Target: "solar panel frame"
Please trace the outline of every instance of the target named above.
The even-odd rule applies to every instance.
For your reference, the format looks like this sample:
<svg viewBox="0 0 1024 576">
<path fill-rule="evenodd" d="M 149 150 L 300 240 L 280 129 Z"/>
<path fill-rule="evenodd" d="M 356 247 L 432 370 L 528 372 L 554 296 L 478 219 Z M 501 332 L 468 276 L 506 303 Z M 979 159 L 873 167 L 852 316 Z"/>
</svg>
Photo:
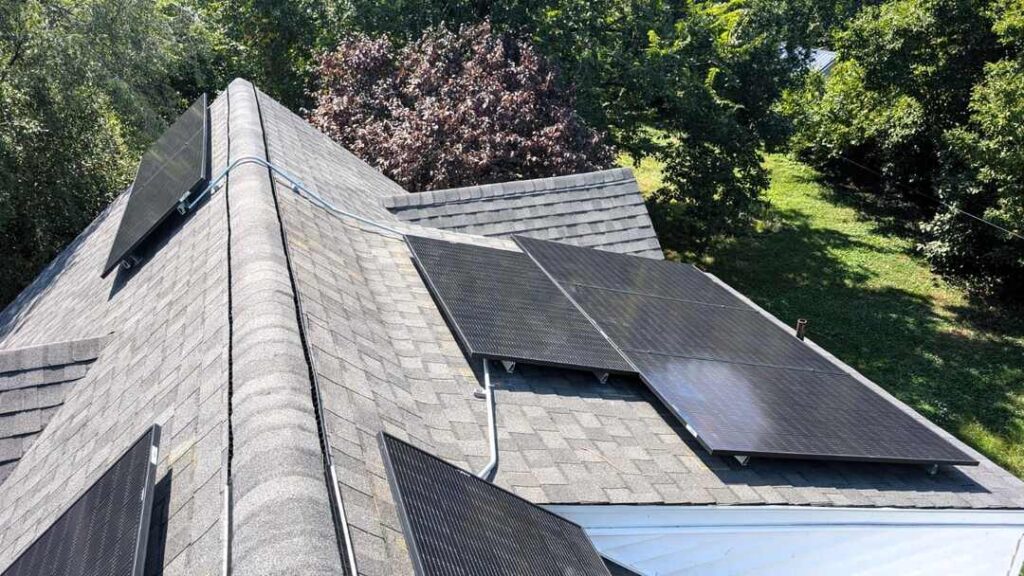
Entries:
<svg viewBox="0 0 1024 576">
<path fill-rule="evenodd" d="M 154 485 L 161 428 L 154 424 L 95 482 L 82 494 L 41 534 L 3 571 L 2 576 L 34 576 L 40 574 L 51 576 L 142 576 L 144 572 L 154 494 Z M 121 530 L 110 537 L 110 528 Z"/>
<path fill-rule="evenodd" d="M 176 212 L 178 202 L 183 196 L 197 192 L 207 185 L 210 179 L 211 161 L 209 114 L 207 95 L 203 94 L 183 113 L 174 122 L 146 152 L 140 161 L 118 229 L 102 273 L 104 277 L 140 246 L 152 232 Z"/>
<path fill-rule="evenodd" d="M 418 576 L 507 576 L 559 574 L 565 576 L 610 576 L 609 569 L 581 527 L 502 488 L 479 478 L 419 448 L 381 431 L 378 438 L 387 476 L 414 570 Z"/>
<path fill-rule="evenodd" d="M 641 379 L 711 454 L 894 463 L 977 465 L 976 460 L 889 400 L 795 337 L 695 268 L 516 236 L 516 243 L 579 305 L 638 371 Z"/>
<path fill-rule="evenodd" d="M 543 272 L 524 253 L 416 236 L 406 237 L 415 264 L 442 313 L 468 355 L 473 359 L 490 358 L 548 366 L 624 374 L 636 373 L 607 340 Z"/>
</svg>

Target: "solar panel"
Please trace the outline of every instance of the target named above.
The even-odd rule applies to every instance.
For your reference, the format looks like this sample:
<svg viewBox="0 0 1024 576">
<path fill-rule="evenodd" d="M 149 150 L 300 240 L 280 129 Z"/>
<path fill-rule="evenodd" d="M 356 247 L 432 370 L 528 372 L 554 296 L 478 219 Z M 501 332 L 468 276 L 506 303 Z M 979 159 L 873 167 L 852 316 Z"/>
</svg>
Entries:
<svg viewBox="0 0 1024 576">
<path fill-rule="evenodd" d="M 378 435 L 385 465 L 409 552 L 417 576 L 516 576 L 537 575 L 582 576 L 609 575 L 609 571 L 582 528 L 511 493 L 385 433 Z"/>
<path fill-rule="evenodd" d="M 122 576 L 126 575 L 141 576 L 144 569 L 160 430 L 155 424 L 44 532 L 3 572 L 3 576 Z"/>
<path fill-rule="evenodd" d="M 639 371 L 641 379 L 713 454 L 934 464 L 978 464 L 973 459 L 874 390 L 854 378 L 695 268 L 516 236 L 516 241 L 577 303 Z"/>
<path fill-rule="evenodd" d="M 177 202 L 184 194 L 199 191 L 210 179 L 210 156 L 207 99 L 205 93 L 177 119 L 146 152 L 141 161 L 112 247 L 103 271 L 104 276 L 134 251 L 151 232 L 176 210 Z"/>
<path fill-rule="evenodd" d="M 521 361 L 535 364 L 613 372 L 634 372 L 608 342 L 526 255 L 522 253 L 420 237 L 409 236 L 407 240 L 417 266 L 430 290 L 463 346 L 471 357 Z"/>
</svg>

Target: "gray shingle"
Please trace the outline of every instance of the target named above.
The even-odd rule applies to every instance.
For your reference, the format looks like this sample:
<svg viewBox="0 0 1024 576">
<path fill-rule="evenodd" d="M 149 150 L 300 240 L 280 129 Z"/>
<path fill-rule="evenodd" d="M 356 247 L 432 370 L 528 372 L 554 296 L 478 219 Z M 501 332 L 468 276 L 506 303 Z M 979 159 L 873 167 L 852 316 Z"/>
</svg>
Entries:
<svg viewBox="0 0 1024 576">
<path fill-rule="evenodd" d="M 663 255 L 631 169 L 616 168 L 592 173 L 425 192 L 414 194 L 403 193 L 383 198 L 381 203 L 402 221 L 440 229 L 487 236 L 509 236 L 518 234 L 660 259 Z"/>
</svg>

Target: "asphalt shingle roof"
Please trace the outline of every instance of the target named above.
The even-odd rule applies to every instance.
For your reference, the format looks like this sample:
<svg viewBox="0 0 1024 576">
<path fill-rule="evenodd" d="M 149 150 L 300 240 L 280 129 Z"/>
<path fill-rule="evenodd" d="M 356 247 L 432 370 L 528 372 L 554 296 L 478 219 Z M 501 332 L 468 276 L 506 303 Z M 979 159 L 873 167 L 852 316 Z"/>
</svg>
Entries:
<svg viewBox="0 0 1024 576">
<path fill-rule="evenodd" d="M 476 235 L 507 237 L 521 235 L 658 259 L 664 258 L 661 249 L 635 178 L 630 168 L 617 168 L 589 173 L 408 194 L 404 192 L 384 199 L 384 205 L 402 221 L 428 227 Z"/>
<path fill-rule="evenodd" d="M 410 574 L 411 566 L 375 436 L 383 430 L 466 469 L 479 470 L 488 460 L 486 406 L 472 394 L 481 386 L 480 366 L 467 361 L 415 268 L 401 236 L 332 213 L 292 192 L 288 183 L 254 163 L 232 172 L 226 185 L 155 241 L 141 266 L 102 278 L 98 276 L 125 203 L 123 194 L 0 315 L 0 351 L 112 333 L 107 344 L 0 487 L 0 569 L 6 566 L 153 422 L 164 426 L 148 574 L 219 573 L 226 548 L 238 573 L 336 573 L 353 559 L 360 574 Z M 708 455 L 635 378 L 613 377 L 603 385 L 589 373 L 521 365 L 511 375 L 494 369 L 500 457 L 495 482 L 535 503 L 756 504 L 984 508 L 1024 508 L 1022 482 L 955 440 L 951 440 L 981 461 L 979 467 L 944 467 L 934 476 L 917 467 L 756 459 L 744 468 L 733 460 Z M 429 228 L 403 221 L 383 206 L 403 190 L 244 81 L 236 80 L 211 105 L 214 174 L 231 159 L 262 154 L 339 208 L 398 229 L 450 240 L 518 250 L 513 241 Z M 344 515 L 343 531 L 334 529 L 321 449 L 329 443 Z M 317 419 L 314 390 L 322 400 L 323 421 Z M 228 547 L 222 538 L 228 519 L 232 538 Z M 229 519 L 223 516 L 230 478 Z M 348 558 L 346 534 L 355 556 Z"/>
<path fill-rule="evenodd" d="M 0 485 L 13 470 L 21 456 L 26 452 L 62 404 L 76 381 L 84 377 L 91 363 L 95 360 L 106 341 L 105 336 L 83 340 L 59 342 L 52 344 L 0 351 Z"/>
</svg>

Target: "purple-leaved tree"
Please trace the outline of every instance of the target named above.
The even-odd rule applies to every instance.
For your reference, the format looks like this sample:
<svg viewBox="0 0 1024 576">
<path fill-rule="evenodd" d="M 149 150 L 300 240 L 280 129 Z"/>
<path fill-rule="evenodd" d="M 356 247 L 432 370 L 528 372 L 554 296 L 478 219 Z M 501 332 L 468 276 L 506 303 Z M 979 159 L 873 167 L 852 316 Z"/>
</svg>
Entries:
<svg viewBox="0 0 1024 576">
<path fill-rule="evenodd" d="M 556 72 L 530 44 L 513 36 L 494 34 L 487 22 L 450 31 L 442 27 L 427 30 L 419 40 L 397 49 L 388 39 L 354 35 L 342 41 L 335 51 L 321 56 L 316 73 L 315 107 L 308 118 L 313 125 L 411 191 L 417 191 L 575 173 L 605 168 L 613 164 L 614 153 L 597 132 L 584 124 L 573 109 L 573 92 L 559 85 Z"/>
</svg>

